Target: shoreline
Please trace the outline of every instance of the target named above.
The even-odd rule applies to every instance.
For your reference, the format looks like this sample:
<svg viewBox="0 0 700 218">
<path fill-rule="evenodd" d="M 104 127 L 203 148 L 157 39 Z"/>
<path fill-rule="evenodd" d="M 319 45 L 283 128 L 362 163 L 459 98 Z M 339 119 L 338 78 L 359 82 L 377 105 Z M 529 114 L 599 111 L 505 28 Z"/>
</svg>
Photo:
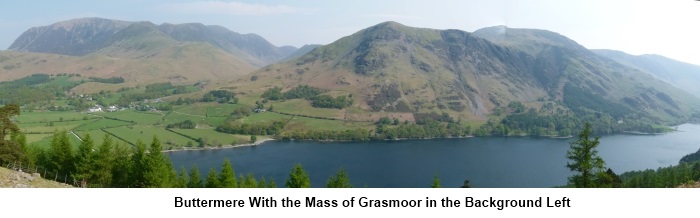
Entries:
<svg viewBox="0 0 700 218">
<path fill-rule="evenodd" d="M 242 147 L 256 146 L 269 141 L 273 141 L 276 139 L 271 138 L 267 138 L 265 139 L 257 140 L 256 142 L 252 143 L 241 144 L 231 145 L 226 145 L 219 147 L 215 146 L 203 147 L 201 148 L 197 147 L 187 148 L 175 149 L 167 150 L 163 150 L 162 153 L 174 152 L 183 151 L 190 151 L 211 150 L 226 149 Z"/>
</svg>

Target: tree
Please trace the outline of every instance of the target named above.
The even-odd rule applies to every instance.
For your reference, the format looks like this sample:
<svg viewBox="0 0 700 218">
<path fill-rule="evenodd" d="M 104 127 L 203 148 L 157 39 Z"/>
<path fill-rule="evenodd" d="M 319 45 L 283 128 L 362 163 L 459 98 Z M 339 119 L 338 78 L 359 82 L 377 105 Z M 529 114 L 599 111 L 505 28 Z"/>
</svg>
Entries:
<svg viewBox="0 0 700 218">
<path fill-rule="evenodd" d="M 61 175 L 65 176 L 75 172 L 75 164 L 72 145 L 71 144 L 66 131 L 65 130 L 54 133 L 51 145 L 49 149 L 48 155 L 49 161 L 48 165 L 49 170 L 56 172 Z"/>
<path fill-rule="evenodd" d="M 76 171 L 74 177 L 78 180 L 82 181 L 87 182 L 93 178 L 95 173 L 93 169 L 95 169 L 94 163 L 95 161 L 94 145 L 92 140 L 89 134 L 86 134 L 78 148 L 78 152 L 75 157 L 75 161 Z M 88 182 L 93 182 L 92 180 Z"/>
<path fill-rule="evenodd" d="M 597 187 L 596 179 L 600 174 L 604 172 L 605 163 L 602 158 L 598 156 L 598 152 L 596 148 L 599 144 L 599 137 L 595 137 L 592 141 L 589 137 L 592 133 L 589 123 L 586 123 L 584 128 L 578 136 L 578 140 L 570 143 L 570 148 L 567 152 L 566 157 L 573 162 L 567 162 L 567 167 L 572 171 L 577 173 L 569 178 L 569 183 L 575 187 L 584 188 Z"/>
<path fill-rule="evenodd" d="M 187 188 L 188 186 L 188 175 L 183 165 L 180 170 L 180 173 L 177 175 L 176 184 L 175 186 L 178 188 Z"/>
<path fill-rule="evenodd" d="M 206 181 L 205 187 L 208 188 L 219 188 L 219 179 L 218 179 L 216 170 L 213 168 L 211 168 L 207 176 Z"/>
<path fill-rule="evenodd" d="M 441 181 L 438 176 L 437 174 L 435 175 L 434 176 L 432 182 L 431 188 L 441 188 Z"/>
<path fill-rule="evenodd" d="M 113 161 L 111 165 L 112 167 L 111 171 L 112 175 L 111 181 L 112 187 L 126 187 L 130 186 L 130 174 L 133 168 L 132 165 L 131 154 L 126 146 L 118 144 L 114 148 L 112 161 Z"/>
<path fill-rule="evenodd" d="M 287 188 L 309 188 L 312 186 L 311 185 L 308 173 L 304 170 L 301 164 L 297 163 L 293 168 L 285 184 Z"/>
<path fill-rule="evenodd" d="M 98 147 L 94 157 L 95 157 L 93 164 L 94 176 L 94 180 L 103 187 L 106 187 L 111 184 L 112 177 L 113 151 L 112 140 L 109 134 L 105 134 L 102 144 Z"/>
<path fill-rule="evenodd" d="M 203 186 L 201 178 L 198 167 L 195 163 L 190 171 L 189 180 L 187 186 L 189 188 L 202 188 Z"/>
<path fill-rule="evenodd" d="M 149 149 L 149 153 L 146 156 L 146 164 L 144 174 L 144 187 L 157 188 L 169 187 L 173 186 L 175 178 L 172 172 L 172 164 L 168 158 L 168 157 L 161 153 L 162 149 L 160 142 L 158 138 L 154 136 L 153 140 Z"/>
<path fill-rule="evenodd" d="M 255 135 L 251 135 L 250 140 L 251 143 L 255 143 L 257 140 L 257 136 Z"/>
<path fill-rule="evenodd" d="M 223 164 L 222 165 L 221 173 L 219 176 L 219 187 L 224 188 L 237 188 L 238 184 L 235 176 L 235 172 L 233 168 L 233 167 L 228 159 L 225 159 Z"/>
<path fill-rule="evenodd" d="M 131 159 L 131 163 L 132 169 L 129 176 L 129 186 L 138 187 L 144 187 L 145 176 L 146 166 L 146 150 L 145 146 L 141 140 L 139 139 L 136 144 L 135 151 Z"/>
<path fill-rule="evenodd" d="M 353 188 L 352 183 L 351 185 L 350 180 L 344 167 L 341 167 L 336 174 L 336 175 L 330 177 L 326 185 L 326 188 Z"/>
</svg>

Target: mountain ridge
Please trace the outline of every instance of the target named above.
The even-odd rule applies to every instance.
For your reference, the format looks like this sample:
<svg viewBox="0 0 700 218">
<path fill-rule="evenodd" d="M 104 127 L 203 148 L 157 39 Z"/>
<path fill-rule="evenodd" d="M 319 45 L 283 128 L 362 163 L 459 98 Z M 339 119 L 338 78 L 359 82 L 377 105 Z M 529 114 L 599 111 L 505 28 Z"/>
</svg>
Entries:
<svg viewBox="0 0 700 218">
<path fill-rule="evenodd" d="M 240 34 L 227 29 L 221 26 L 211 25 L 207 26 L 200 23 L 173 24 L 167 23 L 157 25 L 147 21 L 125 21 L 91 17 L 93 18 L 82 18 L 58 22 L 47 26 L 33 27 L 21 34 L 7 50 L 58 54 L 76 56 L 82 56 L 99 52 L 104 49 L 109 49 L 113 50 L 115 38 L 120 36 L 135 37 L 121 32 L 128 29 L 133 25 L 138 25 L 142 28 L 150 25 L 150 29 L 162 32 L 172 40 L 180 43 L 193 42 L 199 42 L 208 43 L 248 62 L 253 66 L 260 67 L 282 60 L 297 49 L 292 46 L 285 46 L 277 47 L 260 36 L 252 33 Z"/>
</svg>

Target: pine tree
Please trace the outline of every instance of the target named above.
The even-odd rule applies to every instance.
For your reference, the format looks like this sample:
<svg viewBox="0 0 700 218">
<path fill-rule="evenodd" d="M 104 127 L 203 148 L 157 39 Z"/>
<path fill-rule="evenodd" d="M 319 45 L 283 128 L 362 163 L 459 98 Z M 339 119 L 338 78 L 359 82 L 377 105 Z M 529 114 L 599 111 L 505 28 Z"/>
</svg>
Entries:
<svg viewBox="0 0 700 218">
<path fill-rule="evenodd" d="M 264 176 L 259 180 L 257 187 L 262 188 L 266 188 L 268 186 L 266 180 Z"/>
<path fill-rule="evenodd" d="M 595 137 L 592 141 L 589 137 L 592 133 L 589 123 L 586 123 L 584 129 L 578 136 L 578 140 L 570 143 L 570 150 L 567 152 L 566 157 L 573 162 L 568 162 L 567 167 L 578 174 L 569 177 L 569 183 L 575 187 L 581 187 L 586 188 L 599 186 L 595 181 L 604 171 L 605 163 L 602 158 L 598 156 L 596 148 L 599 144 L 599 137 Z"/>
<path fill-rule="evenodd" d="M 22 148 L 16 137 L 12 137 L 14 135 L 20 132 L 19 127 L 9 118 L 20 115 L 20 109 L 19 105 L 13 104 L 8 104 L 0 108 L 0 165 L 6 162 L 19 161 L 23 161 L 24 155 L 26 149 Z M 10 137 L 11 136 L 11 140 L 5 140 L 9 133 Z"/>
<path fill-rule="evenodd" d="M 435 174 L 432 183 L 431 188 L 441 188 L 441 181 L 437 175 L 438 174 Z"/>
<path fill-rule="evenodd" d="M 328 180 L 327 185 L 326 183 L 326 188 L 353 188 L 352 183 L 351 185 L 350 180 L 344 167 L 341 167 L 335 176 L 331 176 Z"/>
<path fill-rule="evenodd" d="M 95 177 L 94 178 L 95 170 L 95 160 L 96 156 L 94 150 L 94 145 L 92 140 L 89 134 L 86 134 L 78 148 L 78 152 L 75 157 L 75 161 L 76 171 L 74 174 L 75 179 L 80 181 L 84 181 L 88 183 L 96 183 L 96 181 L 92 181 Z"/>
<path fill-rule="evenodd" d="M 144 143 L 139 139 L 137 141 L 134 153 L 131 159 L 132 166 L 129 178 L 130 182 L 129 186 L 136 187 L 145 187 L 145 177 L 147 165 L 146 150 Z"/>
<path fill-rule="evenodd" d="M 112 167 L 111 172 L 112 176 L 111 181 L 112 187 L 126 187 L 130 186 L 130 173 L 132 172 L 133 164 L 130 153 L 127 147 L 123 145 L 117 144 L 114 148 L 112 162 Z"/>
<path fill-rule="evenodd" d="M 51 146 L 49 149 L 49 154 L 48 154 L 50 161 L 49 169 L 56 172 L 58 175 L 65 176 L 75 173 L 75 164 L 72 145 L 71 144 L 66 131 L 65 130 L 56 132 L 53 137 Z"/>
<path fill-rule="evenodd" d="M 211 168 L 207 176 L 206 181 L 205 187 L 208 188 L 219 188 L 219 181 L 216 170 L 213 168 Z"/>
<path fill-rule="evenodd" d="M 162 148 L 160 142 L 157 137 L 154 136 L 153 140 L 149 149 L 149 151 L 146 155 L 146 165 L 144 173 L 144 187 L 155 188 L 172 187 L 174 183 L 174 176 L 176 174 L 172 168 L 172 165 L 168 158 L 162 152 Z"/>
<path fill-rule="evenodd" d="M 189 188 L 202 188 L 203 186 L 201 178 L 198 167 L 195 163 L 190 171 L 189 180 L 187 186 Z"/>
<path fill-rule="evenodd" d="M 225 159 L 223 164 L 222 165 L 221 173 L 219 176 L 219 186 L 223 188 L 237 188 L 238 184 L 235 176 L 235 172 L 233 168 L 233 167 L 228 159 Z"/>
<path fill-rule="evenodd" d="M 111 184 L 112 176 L 113 153 L 113 149 L 112 140 L 109 134 L 105 134 L 103 139 L 103 143 L 99 146 L 96 152 L 94 164 L 94 181 L 101 185 L 102 187 L 106 187 Z"/>
<path fill-rule="evenodd" d="M 287 188 L 307 188 L 311 187 L 311 185 L 308 173 L 304 170 L 301 164 L 297 163 L 293 168 L 285 184 Z"/>
<path fill-rule="evenodd" d="M 258 188 L 258 183 L 255 178 L 253 174 L 252 173 L 248 173 L 245 179 L 245 188 Z"/>
<path fill-rule="evenodd" d="M 176 187 L 179 188 L 186 188 L 188 185 L 188 175 L 183 165 L 180 170 L 180 172 L 177 177 Z"/>
<path fill-rule="evenodd" d="M 277 185 L 274 179 L 275 178 L 271 178 L 267 185 L 267 188 L 277 188 Z"/>
</svg>

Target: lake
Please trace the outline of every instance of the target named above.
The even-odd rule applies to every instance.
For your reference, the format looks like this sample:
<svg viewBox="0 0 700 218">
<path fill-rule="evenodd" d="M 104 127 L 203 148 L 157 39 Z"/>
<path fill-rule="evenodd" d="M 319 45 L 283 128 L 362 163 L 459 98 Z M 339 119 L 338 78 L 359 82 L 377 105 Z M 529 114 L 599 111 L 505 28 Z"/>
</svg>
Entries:
<svg viewBox="0 0 700 218">
<path fill-rule="evenodd" d="M 572 139 L 535 138 L 531 137 L 475 137 L 468 138 L 391 141 L 347 142 L 270 141 L 257 146 L 240 147 L 227 149 L 171 152 L 167 153 L 177 170 L 183 165 L 189 170 L 193 164 L 197 164 L 203 179 L 211 167 L 219 171 L 223 160 L 227 158 L 231 161 L 237 174 L 253 173 L 258 178 L 263 175 L 267 179 L 274 178 L 278 186 L 282 187 L 294 163 L 301 163 L 310 176 L 312 187 L 323 187 L 330 176 L 342 166 L 346 169 L 354 186 L 361 187 L 430 187 L 434 175 L 438 175 L 444 187 L 460 187 L 465 179 L 471 180 L 472 187 L 552 187 L 566 184 L 567 178 L 571 173 L 566 167 L 566 152 Z M 700 125 L 686 124 L 678 126 L 678 131 L 660 135 L 645 135 L 621 134 L 602 136 L 598 152 L 608 166 L 618 173 L 634 170 L 654 169 L 676 164 L 682 156 L 697 151 L 700 146 Z"/>
</svg>

